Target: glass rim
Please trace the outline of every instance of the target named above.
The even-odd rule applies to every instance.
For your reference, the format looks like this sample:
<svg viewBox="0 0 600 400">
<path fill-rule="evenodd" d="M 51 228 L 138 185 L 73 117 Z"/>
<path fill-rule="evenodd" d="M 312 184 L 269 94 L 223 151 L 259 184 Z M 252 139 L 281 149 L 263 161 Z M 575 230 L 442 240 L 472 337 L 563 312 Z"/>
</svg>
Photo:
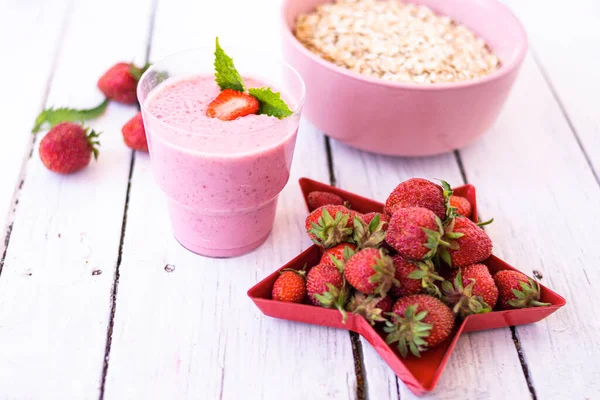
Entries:
<svg viewBox="0 0 600 400">
<path fill-rule="evenodd" d="M 139 100 L 142 98 L 141 93 L 142 87 L 141 83 L 153 72 L 159 69 L 159 65 L 171 58 L 183 55 L 190 53 L 194 53 L 208 50 L 213 51 L 211 47 L 203 46 L 182 51 L 170 54 L 153 63 L 141 76 L 136 89 L 136 93 L 141 111 L 148 116 L 152 117 L 153 121 L 170 128 L 175 129 L 181 132 L 196 136 L 211 137 L 214 135 L 208 135 L 198 132 L 178 127 L 168 123 L 163 120 L 158 118 L 146 108 L 144 102 Z M 301 75 L 288 63 L 280 57 L 267 56 L 269 61 L 278 63 L 285 69 L 290 70 L 300 83 L 301 93 L 300 100 L 293 109 L 291 115 L 278 121 L 282 121 L 288 118 L 294 117 L 300 114 L 306 99 L 306 85 Z M 272 125 L 265 127 L 243 131 L 249 134 L 260 132 L 270 128 L 278 122 L 274 121 Z M 229 48 L 237 49 L 234 46 Z"/>
</svg>

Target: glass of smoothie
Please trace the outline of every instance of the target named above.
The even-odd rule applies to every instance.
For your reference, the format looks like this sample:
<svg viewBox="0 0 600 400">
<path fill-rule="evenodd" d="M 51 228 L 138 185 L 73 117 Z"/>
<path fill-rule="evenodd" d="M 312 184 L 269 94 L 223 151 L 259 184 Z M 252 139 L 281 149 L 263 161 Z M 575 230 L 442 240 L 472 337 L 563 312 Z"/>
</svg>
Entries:
<svg viewBox="0 0 600 400">
<path fill-rule="evenodd" d="M 174 237 L 187 249 L 201 255 L 213 257 L 235 257 L 254 250 L 267 239 L 272 229 L 279 194 L 288 181 L 305 91 L 304 83 L 298 73 L 282 61 L 240 49 L 228 50 L 247 88 L 269 87 L 275 92 L 279 92 L 293 114 L 281 119 L 272 116 L 251 114 L 229 121 L 207 116 L 207 107 L 221 92 L 214 75 L 214 49 L 204 48 L 172 55 L 156 63 L 144 73 L 138 84 L 138 92 L 155 180 L 166 195 Z"/>
</svg>

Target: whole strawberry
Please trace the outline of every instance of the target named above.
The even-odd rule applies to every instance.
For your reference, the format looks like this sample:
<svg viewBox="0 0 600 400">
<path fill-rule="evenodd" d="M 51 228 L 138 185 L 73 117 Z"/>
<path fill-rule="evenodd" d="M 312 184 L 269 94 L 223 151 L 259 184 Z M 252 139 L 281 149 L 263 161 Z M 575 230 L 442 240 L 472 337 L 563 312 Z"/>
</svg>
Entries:
<svg viewBox="0 0 600 400">
<path fill-rule="evenodd" d="M 310 212 L 322 206 L 329 205 L 346 205 L 343 199 L 339 196 L 333 193 L 327 192 L 317 191 L 313 191 L 308 194 L 307 198 L 307 202 Z"/>
<path fill-rule="evenodd" d="M 272 300 L 297 303 L 302 303 L 306 295 L 305 271 L 291 270 L 283 270 L 273 285 L 272 294 Z"/>
<path fill-rule="evenodd" d="M 395 297 L 401 297 L 423 293 L 427 293 L 440 299 L 441 293 L 434 281 L 443 281 L 444 279 L 436 273 L 433 263 L 429 260 L 425 261 L 412 261 L 398 255 L 392 257 L 395 269 L 395 277 L 400 284 L 393 286 L 390 293 Z"/>
<path fill-rule="evenodd" d="M 451 195 L 449 199 L 450 206 L 455 207 L 458 214 L 465 217 L 469 218 L 472 212 L 472 208 L 471 204 L 468 199 L 464 197 L 455 195 Z"/>
<path fill-rule="evenodd" d="M 139 112 L 123 126 L 122 131 L 123 138 L 126 145 L 130 148 L 134 150 L 144 151 L 148 152 L 148 146 L 141 112 Z"/>
<path fill-rule="evenodd" d="M 348 291 L 342 274 L 335 266 L 323 264 L 318 264 L 310 269 L 307 276 L 306 286 L 308 297 L 311 303 L 315 305 L 327 308 L 337 308 L 342 315 L 342 321 L 345 322 L 346 318 L 346 312 L 344 308 L 348 295 Z"/>
<path fill-rule="evenodd" d="M 378 216 L 382 222 L 387 223 L 389 223 L 390 219 L 390 215 L 383 213 L 375 212 L 371 212 L 369 213 L 363 214 L 360 216 L 363 221 L 367 224 L 370 224 L 373 219 Z"/>
<path fill-rule="evenodd" d="M 452 273 L 451 279 L 442 283 L 443 296 L 442 300 L 452 308 L 454 312 L 464 318 L 469 315 L 490 312 L 496 305 L 498 298 L 498 289 L 486 265 L 480 264 L 474 264 L 466 267 L 460 268 Z"/>
<path fill-rule="evenodd" d="M 444 191 L 441 186 L 422 178 L 413 178 L 399 184 L 392 192 L 389 196 L 386 201 L 384 210 L 386 214 L 393 215 L 399 208 L 418 207 L 422 207 L 431 210 L 439 219 L 444 220 L 446 216 L 446 200 L 444 196 Z"/>
<path fill-rule="evenodd" d="M 371 213 L 375 215 L 372 216 L 368 214 L 362 216 L 357 214 L 354 218 L 353 242 L 357 244 L 359 249 L 368 248 L 380 248 L 384 241 L 386 236 L 386 232 L 389 224 L 389 219 L 385 214 L 375 213 Z M 364 218 L 366 215 L 368 223 Z"/>
<path fill-rule="evenodd" d="M 98 88 L 103 92 L 106 97 L 117 102 L 128 104 L 133 104 L 137 102 L 137 96 L 136 94 L 137 84 L 142 75 L 149 66 L 149 64 L 141 68 L 131 63 L 120 62 L 116 64 L 103 74 L 97 83 Z"/>
<path fill-rule="evenodd" d="M 442 259 L 452 267 L 463 267 L 478 263 L 488 258 L 492 253 L 492 241 L 483 229 L 466 217 L 457 217 L 446 227 L 445 240 L 449 242 L 449 246 L 441 248 L 440 255 Z"/>
<path fill-rule="evenodd" d="M 416 207 L 410 207 L 408 208 L 399 208 L 392 216 L 386 234 L 386 242 L 402 256 L 409 259 L 418 260 L 430 259 L 436 253 L 438 246 L 448 244 L 442 240 L 443 228 L 440 220 L 435 213 L 426 208 Z"/>
<path fill-rule="evenodd" d="M 325 264 L 335 266 L 342 272 L 346 262 L 354 253 L 356 249 L 356 245 L 352 243 L 342 243 L 337 245 L 330 248 L 324 250 L 319 264 Z"/>
<path fill-rule="evenodd" d="M 504 270 L 497 272 L 494 276 L 494 280 L 499 291 L 498 309 L 512 309 L 542 306 L 547 306 L 551 303 L 540 302 L 541 293 L 541 289 L 538 282 L 517 271 L 509 270 Z"/>
<path fill-rule="evenodd" d="M 420 353 L 430 348 L 434 348 L 450 336 L 455 322 L 455 316 L 451 309 L 437 298 L 423 294 L 419 294 L 401 298 L 394 304 L 392 313 L 387 315 L 392 319 L 387 321 L 384 330 L 387 334 L 386 343 L 390 344 L 397 343 L 397 347 L 402 357 L 406 357 L 409 351 L 418 358 Z"/>
<path fill-rule="evenodd" d="M 92 156 L 96 159 L 98 154 L 97 146 L 99 145 L 98 138 L 99 134 L 82 127 L 81 125 L 69 122 L 63 122 L 52 128 L 40 142 L 39 151 L 40 157 L 43 163 L 49 170 L 62 174 L 68 174 L 76 172 L 82 169 L 88 165 Z"/>
<path fill-rule="evenodd" d="M 377 322 L 387 321 L 382 314 L 392 311 L 393 301 L 389 296 L 382 297 L 368 296 L 360 292 L 355 292 L 348 303 L 347 310 L 355 314 L 363 316 L 372 326 Z"/>
<path fill-rule="evenodd" d="M 305 226 L 307 232 L 311 240 L 316 244 L 324 248 L 328 248 L 341 243 L 347 242 L 351 239 L 353 230 L 353 220 L 356 213 L 343 206 L 335 205 L 326 205 L 319 208 L 310 213 L 306 219 Z"/>
<path fill-rule="evenodd" d="M 344 275 L 348 283 L 357 290 L 368 295 L 374 295 L 385 296 L 392 286 L 397 283 L 394 277 L 394 267 L 392 259 L 381 250 L 371 248 L 367 248 L 355 253 L 346 263 L 344 270 Z"/>
</svg>

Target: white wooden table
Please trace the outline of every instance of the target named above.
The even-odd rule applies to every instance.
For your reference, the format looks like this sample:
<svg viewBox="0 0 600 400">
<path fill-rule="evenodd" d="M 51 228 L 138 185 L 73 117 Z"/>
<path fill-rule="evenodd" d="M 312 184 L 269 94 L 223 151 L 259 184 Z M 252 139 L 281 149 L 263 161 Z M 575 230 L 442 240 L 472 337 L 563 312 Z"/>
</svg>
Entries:
<svg viewBox="0 0 600 400">
<path fill-rule="evenodd" d="M 3 223 L 0 239 L 0 400 L 55 399 L 407 399 L 414 397 L 364 340 L 343 331 L 265 318 L 245 295 L 248 288 L 311 244 L 302 230 L 305 213 L 296 179 L 306 175 L 382 201 L 399 181 L 415 176 L 446 179 L 458 186 L 467 181 L 477 186 L 481 213 L 496 220 L 487 230 L 495 242 L 495 253 L 566 297 L 569 305 L 545 320 L 534 325 L 469 334 L 460 341 L 436 390 L 427 398 L 442 399 L 600 399 L 599 291 L 600 285 L 600 101 L 600 10 L 597 0 L 578 0 L 567 3 L 554 0 L 513 0 L 511 5 L 528 29 L 532 48 L 499 121 L 485 136 L 468 148 L 438 157 L 412 159 L 374 156 L 327 139 L 307 122 L 302 123 L 290 182 L 282 194 L 273 235 L 262 247 L 248 256 L 227 260 L 206 259 L 184 250 L 172 237 L 162 194 L 154 183 L 147 154 L 133 153 L 124 146 L 119 129 L 136 109 L 111 103 L 105 115 L 91 124 L 103 132 L 100 159 L 80 174 L 62 177 L 45 170 L 37 154 L 38 139 L 29 134 L 35 115 L 47 105 L 92 106 L 102 99 L 94 84 L 106 67 L 119 60 L 152 61 L 183 49 L 211 45 L 217 34 L 224 45 L 267 46 L 279 53 L 278 0 L 138 0 L 134 1 L 0 0 L 0 116 L 0 217 Z"/>
</svg>

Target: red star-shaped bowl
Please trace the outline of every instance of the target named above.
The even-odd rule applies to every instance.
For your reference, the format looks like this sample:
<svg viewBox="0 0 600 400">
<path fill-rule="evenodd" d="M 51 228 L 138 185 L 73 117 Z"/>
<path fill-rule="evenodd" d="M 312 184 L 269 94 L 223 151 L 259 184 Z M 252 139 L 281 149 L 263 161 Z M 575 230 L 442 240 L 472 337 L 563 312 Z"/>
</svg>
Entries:
<svg viewBox="0 0 600 400">
<path fill-rule="evenodd" d="M 434 389 L 449 358 L 461 334 L 469 332 L 533 323 L 541 320 L 566 304 L 565 299 L 541 284 L 541 301 L 549 303 L 551 306 L 500 311 L 469 316 L 460 322 L 452 336 L 439 346 L 423 353 L 419 359 L 411 355 L 406 358 L 401 358 L 397 350 L 386 344 L 382 332 L 377 326 L 373 327 L 361 316 L 349 314 L 346 323 L 342 323 L 338 310 L 322 308 L 308 304 L 299 304 L 275 301 L 271 299 L 272 286 L 283 268 L 303 269 L 304 265 L 313 266 L 319 262 L 322 250 L 314 244 L 295 258 L 258 283 L 248 291 L 248 295 L 265 315 L 277 318 L 355 331 L 362 335 L 407 386 L 410 390 L 419 395 Z M 383 211 L 383 204 L 331 186 L 302 177 L 300 183 L 305 199 L 311 191 L 322 191 L 335 193 L 351 203 L 353 209 L 362 213 Z M 472 219 L 477 223 L 477 208 L 475 187 L 470 184 L 454 188 L 454 193 L 467 198 L 473 206 Z M 493 255 L 483 262 L 487 265 L 492 275 L 499 270 L 517 270 L 502 260 Z"/>
</svg>

